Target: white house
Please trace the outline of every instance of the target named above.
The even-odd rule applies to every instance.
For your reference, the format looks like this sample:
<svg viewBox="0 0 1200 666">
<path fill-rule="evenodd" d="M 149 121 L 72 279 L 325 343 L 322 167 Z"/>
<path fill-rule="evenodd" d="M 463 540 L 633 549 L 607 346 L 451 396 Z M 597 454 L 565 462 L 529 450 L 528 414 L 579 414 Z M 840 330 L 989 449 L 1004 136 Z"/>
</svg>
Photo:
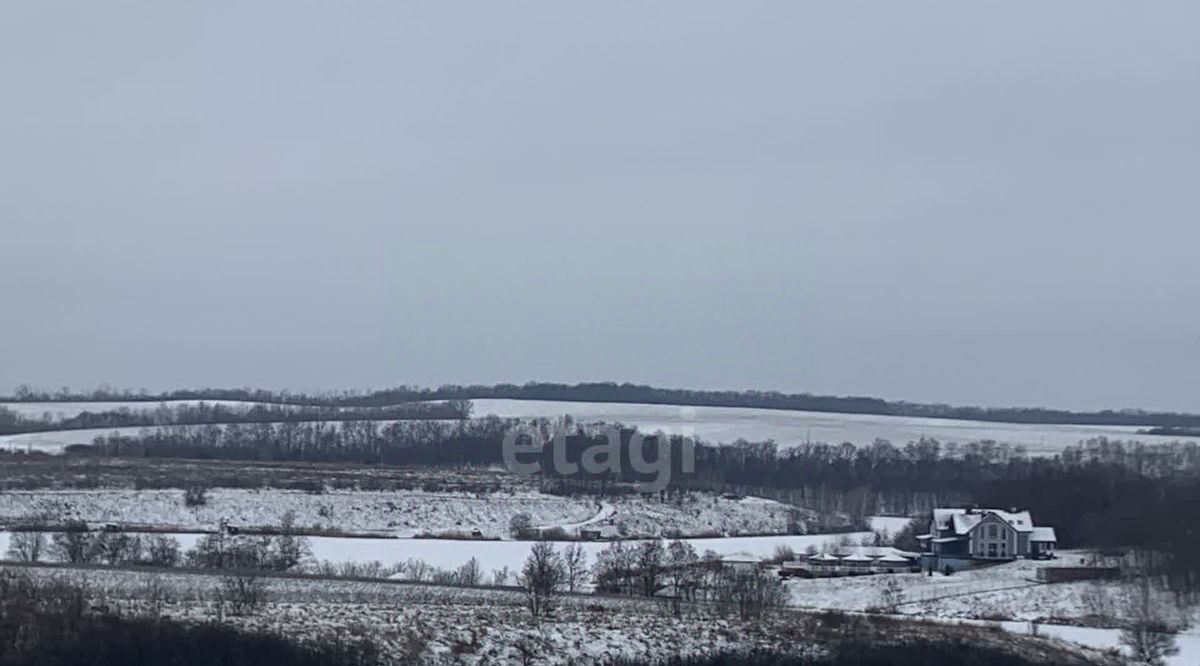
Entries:
<svg viewBox="0 0 1200 666">
<path fill-rule="evenodd" d="M 966 560 L 1008 560 L 1020 558 L 1052 558 L 1057 541 L 1053 527 L 1035 526 L 1029 511 L 970 508 L 972 509 L 934 509 L 928 534 L 916 537 L 926 544 L 926 555 L 940 558 Z"/>
</svg>

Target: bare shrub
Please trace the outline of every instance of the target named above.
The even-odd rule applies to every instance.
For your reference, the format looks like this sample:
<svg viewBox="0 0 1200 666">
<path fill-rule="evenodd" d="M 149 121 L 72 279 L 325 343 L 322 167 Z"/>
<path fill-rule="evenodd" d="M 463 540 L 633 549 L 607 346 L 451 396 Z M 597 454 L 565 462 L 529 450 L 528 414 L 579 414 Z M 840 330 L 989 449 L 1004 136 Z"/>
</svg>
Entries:
<svg viewBox="0 0 1200 666">
<path fill-rule="evenodd" d="M 795 561 L 797 558 L 796 554 L 793 548 L 785 544 L 780 544 L 775 547 L 773 555 L 770 560 L 771 562 L 778 563 Z"/>
<path fill-rule="evenodd" d="M 723 613 L 731 613 L 743 620 L 754 620 L 785 605 L 787 593 L 779 577 L 756 567 L 751 568 L 726 566 L 720 568 L 716 585 L 717 608 Z"/>
<path fill-rule="evenodd" d="M 219 604 L 228 608 L 230 613 L 234 615 L 250 615 L 258 611 L 266 601 L 266 580 L 251 572 L 243 572 L 222 577 L 221 584 L 217 591 Z"/>
<path fill-rule="evenodd" d="M 892 575 L 886 575 L 883 583 L 880 589 L 880 604 L 883 609 L 889 611 L 893 609 L 905 601 L 905 595 L 903 587 L 898 578 Z"/>
<path fill-rule="evenodd" d="M 528 631 L 524 631 L 513 641 L 513 648 L 522 666 L 532 666 L 551 646 L 543 637 L 536 633 Z"/>
<path fill-rule="evenodd" d="M 146 616 L 155 619 L 161 617 L 165 606 L 173 601 L 169 588 L 164 584 L 163 575 L 155 574 L 147 578 L 143 585 L 143 597 L 146 602 Z"/>
<path fill-rule="evenodd" d="M 208 488 L 200 484 L 192 484 L 185 489 L 184 500 L 185 506 L 192 507 L 204 506 L 207 502 Z"/>
<path fill-rule="evenodd" d="M 527 513 L 517 513 L 510 519 L 509 530 L 512 537 L 519 539 L 528 539 L 536 536 L 533 529 L 531 516 Z"/>
</svg>

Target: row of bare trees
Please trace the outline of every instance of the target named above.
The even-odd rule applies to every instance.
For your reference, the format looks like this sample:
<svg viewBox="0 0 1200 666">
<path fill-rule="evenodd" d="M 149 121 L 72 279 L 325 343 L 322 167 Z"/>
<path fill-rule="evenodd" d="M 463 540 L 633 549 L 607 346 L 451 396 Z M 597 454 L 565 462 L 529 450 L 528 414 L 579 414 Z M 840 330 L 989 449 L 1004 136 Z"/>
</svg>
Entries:
<svg viewBox="0 0 1200 666">
<path fill-rule="evenodd" d="M 11 533 L 7 555 L 10 559 L 23 562 L 57 561 L 73 564 L 138 565 L 160 567 L 175 567 L 181 560 L 180 545 L 177 539 L 162 535 L 142 535 L 112 532 L 89 532 L 83 525 L 77 528 L 59 532 L 19 531 Z"/>
<path fill-rule="evenodd" d="M 528 608 L 535 619 L 553 614 L 559 595 L 580 589 L 590 574 L 597 592 L 659 598 L 671 601 L 676 613 L 683 603 L 694 602 L 702 603 L 722 614 L 730 614 L 743 619 L 752 619 L 786 604 L 786 592 L 779 578 L 754 563 L 726 563 L 711 551 L 699 556 L 690 543 L 680 540 L 671 541 L 666 547 L 657 539 L 630 544 L 615 542 L 599 553 L 593 566 L 588 566 L 586 554 L 580 544 L 569 544 L 560 554 L 550 542 L 535 543 L 517 579 L 518 584 L 525 594 Z"/>
<path fill-rule="evenodd" d="M 0 434 L 56 430 L 215 424 L 248 424 L 323 421 L 357 421 L 463 419 L 470 417 L 471 403 L 461 401 L 412 403 L 375 407 L 346 407 L 303 405 L 199 403 L 161 404 L 140 409 L 127 407 L 94 411 L 86 411 L 70 416 L 62 416 L 50 409 L 37 416 L 28 416 L 0 404 Z"/>
</svg>

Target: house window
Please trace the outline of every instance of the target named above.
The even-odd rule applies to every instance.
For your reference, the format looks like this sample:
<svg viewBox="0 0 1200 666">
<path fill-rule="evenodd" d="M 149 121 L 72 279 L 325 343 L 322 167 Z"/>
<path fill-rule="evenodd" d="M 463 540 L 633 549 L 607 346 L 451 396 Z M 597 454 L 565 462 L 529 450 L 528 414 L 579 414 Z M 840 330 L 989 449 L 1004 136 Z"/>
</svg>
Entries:
<svg viewBox="0 0 1200 666">
<path fill-rule="evenodd" d="M 993 542 L 987 544 L 987 556 L 991 558 L 997 557 L 997 544 Z"/>
</svg>

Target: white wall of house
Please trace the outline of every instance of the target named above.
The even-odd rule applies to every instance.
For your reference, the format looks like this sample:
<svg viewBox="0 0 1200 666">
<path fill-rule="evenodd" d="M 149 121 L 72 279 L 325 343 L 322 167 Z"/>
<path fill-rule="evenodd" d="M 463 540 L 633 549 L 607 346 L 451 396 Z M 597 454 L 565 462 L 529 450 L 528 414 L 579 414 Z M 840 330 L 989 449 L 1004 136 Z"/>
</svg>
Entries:
<svg viewBox="0 0 1200 666">
<path fill-rule="evenodd" d="M 1019 555 L 1016 530 L 1010 525 L 993 514 L 989 514 L 984 518 L 969 533 L 969 547 L 972 554 L 977 557 L 992 559 L 1007 559 L 1014 558 Z"/>
</svg>

